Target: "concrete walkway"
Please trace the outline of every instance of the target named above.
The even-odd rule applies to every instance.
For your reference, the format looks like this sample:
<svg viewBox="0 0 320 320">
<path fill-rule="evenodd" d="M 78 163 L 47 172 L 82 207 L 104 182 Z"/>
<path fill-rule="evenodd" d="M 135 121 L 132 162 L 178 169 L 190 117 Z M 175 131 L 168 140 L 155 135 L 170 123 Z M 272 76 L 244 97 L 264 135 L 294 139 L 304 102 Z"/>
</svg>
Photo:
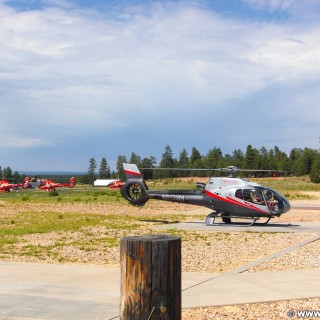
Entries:
<svg viewBox="0 0 320 320">
<path fill-rule="evenodd" d="M 118 319 L 120 295 L 120 269 L 116 268 L 81 265 L 61 265 L 39 264 L 11 263 L 0 262 L 0 319 L 50 319 L 69 320 Z M 248 273 L 241 273 L 231 272 L 223 275 L 198 273 L 182 273 L 182 308 L 262 302 L 289 299 L 320 297 L 320 269 L 312 270 Z"/>
</svg>

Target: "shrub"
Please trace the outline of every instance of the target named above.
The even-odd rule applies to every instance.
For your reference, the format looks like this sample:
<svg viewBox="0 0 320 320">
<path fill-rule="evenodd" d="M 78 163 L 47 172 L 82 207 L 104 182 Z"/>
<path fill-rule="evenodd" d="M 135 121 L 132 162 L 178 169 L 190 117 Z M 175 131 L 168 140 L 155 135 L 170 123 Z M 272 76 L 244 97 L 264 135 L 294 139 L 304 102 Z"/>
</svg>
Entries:
<svg viewBox="0 0 320 320">
<path fill-rule="evenodd" d="M 54 197 L 59 195 L 58 191 L 56 190 L 50 190 L 52 191 L 48 192 L 48 196 L 50 197 Z"/>
</svg>

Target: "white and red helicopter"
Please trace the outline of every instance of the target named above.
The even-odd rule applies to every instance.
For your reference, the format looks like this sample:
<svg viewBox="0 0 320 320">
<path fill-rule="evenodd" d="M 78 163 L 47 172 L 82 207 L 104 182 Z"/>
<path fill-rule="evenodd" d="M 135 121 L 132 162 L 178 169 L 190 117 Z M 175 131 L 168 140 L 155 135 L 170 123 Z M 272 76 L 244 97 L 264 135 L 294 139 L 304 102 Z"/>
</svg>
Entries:
<svg viewBox="0 0 320 320">
<path fill-rule="evenodd" d="M 100 186 L 107 187 L 111 189 L 120 189 L 124 184 L 121 179 L 98 179 L 94 182 L 94 186 Z"/>
<path fill-rule="evenodd" d="M 43 181 L 37 182 L 37 184 L 38 188 L 42 190 L 49 191 L 56 190 L 56 188 L 61 187 L 66 187 L 73 188 L 75 185 L 75 177 L 71 177 L 68 183 L 60 183 L 54 182 L 56 181 L 52 179 L 48 179 Z M 23 188 L 27 189 L 33 186 L 29 178 L 27 177 L 24 181 Z"/>
<path fill-rule="evenodd" d="M 22 188 L 23 186 L 23 184 L 18 184 L 8 183 L 10 182 L 6 179 L 1 179 L 0 182 L 0 191 L 3 192 L 10 192 L 12 190 L 17 190 L 18 188 Z"/>
<path fill-rule="evenodd" d="M 121 189 L 121 188 L 124 184 L 121 179 L 117 179 L 113 181 L 107 186 L 111 189 Z"/>
<path fill-rule="evenodd" d="M 271 218 L 278 217 L 291 209 L 290 205 L 287 199 L 278 192 L 270 188 L 265 187 L 259 184 L 243 179 L 232 177 L 233 173 L 240 170 L 233 166 L 221 169 L 209 169 L 219 171 L 226 171 L 231 173 L 231 177 L 210 177 L 207 183 L 196 183 L 197 189 L 193 190 L 149 190 L 141 173 L 135 164 L 124 163 L 123 167 L 127 179 L 125 183 L 121 188 L 121 195 L 133 205 L 142 206 L 150 199 L 162 200 L 206 207 L 214 211 L 206 217 L 205 224 L 213 225 L 216 217 L 221 217 L 223 222 L 227 224 L 231 224 L 231 218 L 252 219 L 251 225 L 261 218 L 268 219 L 263 224 L 267 224 Z M 195 169 L 196 171 L 208 169 Z M 245 170 L 248 171 L 258 171 L 256 170 Z M 264 172 L 270 170 L 260 170 Z"/>
</svg>

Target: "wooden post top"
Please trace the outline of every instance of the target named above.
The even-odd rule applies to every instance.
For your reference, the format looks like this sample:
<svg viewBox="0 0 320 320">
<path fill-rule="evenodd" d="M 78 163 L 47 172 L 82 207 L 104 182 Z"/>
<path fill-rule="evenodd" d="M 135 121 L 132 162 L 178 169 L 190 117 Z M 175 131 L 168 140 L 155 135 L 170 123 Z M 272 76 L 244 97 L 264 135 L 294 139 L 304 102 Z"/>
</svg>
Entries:
<svg viewBox="0 0 320 320">
<path fill-rule="evenodd" d="M 180 240 L 182 239 L 178 236 L 174 236 L 165 234 L 160 234 L 156 235 L 148 235 L 130 236 L 121 238 L 121 241 L 147 241 L 155 242 L 162 241 L 173 241 Z"/>
</svg>

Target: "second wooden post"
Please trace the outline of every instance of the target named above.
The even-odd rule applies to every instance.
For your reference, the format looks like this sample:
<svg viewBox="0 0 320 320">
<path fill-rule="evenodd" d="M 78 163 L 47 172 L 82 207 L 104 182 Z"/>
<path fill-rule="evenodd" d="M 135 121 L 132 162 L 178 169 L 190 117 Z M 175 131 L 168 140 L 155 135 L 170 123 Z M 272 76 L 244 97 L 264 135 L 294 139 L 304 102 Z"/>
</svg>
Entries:
<svg viewBox="0 0 320 320">
<path fill-rule="evenodd" d="M 181 238 L 175 236 L 163 235 L 152 235 L 148 236 L 138 236 L 122 238 L 120 242 L 121 283 L 120 302 L 120 319 L 123 320 L 181 320 Z"/>
</svg>

